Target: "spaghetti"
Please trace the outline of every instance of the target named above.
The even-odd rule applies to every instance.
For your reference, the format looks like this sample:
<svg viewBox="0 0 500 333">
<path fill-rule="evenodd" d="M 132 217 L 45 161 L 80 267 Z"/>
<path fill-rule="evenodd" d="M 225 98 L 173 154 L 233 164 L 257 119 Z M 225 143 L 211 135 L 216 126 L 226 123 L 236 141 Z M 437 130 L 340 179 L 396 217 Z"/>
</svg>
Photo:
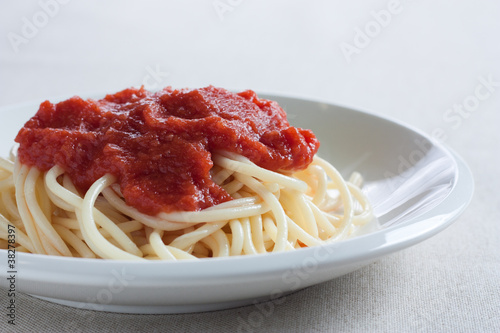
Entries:
<svg viewBox="0 0 500 333">
<path fill-rule="evenodd" d="M 354 173 L 349 181 L 345 181 L 334 167 L 317 156 L 306 169 L 295 172 L 275 172 L 260 168 L 243 156 L 220 151 L 214 158 L 215 165 L 211 172 L 214 181 L 228 192 L 233 200 L 196 212 L 175 212 L 149 216 L 125 204 L 114 176 L 107 174 L 96 181 L 85 194 L 81 195 L 61 167 L 55 166 L 47 172 L 41 172 L 36 168 L 21 164 L 12 153 L 9 159 L 0 159 L 0 248 L 7 248 L 7 233 L 8 223 L 16 226 L 17 251 L 52 255 L 92 258 L 133 260 L 154 259 L 173 260 L 231 256 L 286 251 L 303 247 L 316 246 L 348 238 L 354 232 L 373 218 L 370 204 L 360 189 L 361 179 L 360 174 Z"/>
</svg>

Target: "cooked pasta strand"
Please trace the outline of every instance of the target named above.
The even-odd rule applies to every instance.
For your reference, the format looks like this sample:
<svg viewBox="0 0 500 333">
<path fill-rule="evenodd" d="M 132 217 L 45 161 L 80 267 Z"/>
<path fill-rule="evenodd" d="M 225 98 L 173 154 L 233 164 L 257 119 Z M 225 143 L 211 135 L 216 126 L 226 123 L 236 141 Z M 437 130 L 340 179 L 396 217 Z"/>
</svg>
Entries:
<svg viewBox="0 0 500 333">
<path fill-rule="evenodd" d="M 244 255 L 294 250 L 306 246 L 317 246 L 347 238 L 356 230 L 373 219 L 372 207 L 361 189 L 362 177 L 355 172 L 347 183 L 335 168 L 317 156 L 307 169 L 294 173 L 273 172 L 259 167 L 242 156 L 224 152 L 220 152 L 214 156 L 215 166 L 211 172 L 215 181 L 229 192 L 233 200 L 196 212 L 179 212 L 161 213 L 157 216 L 149 216 L 126 204 L 113 175 L 106 175 L 96 181 L 86 193 L 80 193 L 62 168 L 56 166 L 44 173 L 35 168 L 5 159 L 0 159 L 0 248 L 8 248 L 8 228 L 15 228 L 17 250 L 32 253 L 93 258 L 132 260 L 177 260 Z"/>
</svg>

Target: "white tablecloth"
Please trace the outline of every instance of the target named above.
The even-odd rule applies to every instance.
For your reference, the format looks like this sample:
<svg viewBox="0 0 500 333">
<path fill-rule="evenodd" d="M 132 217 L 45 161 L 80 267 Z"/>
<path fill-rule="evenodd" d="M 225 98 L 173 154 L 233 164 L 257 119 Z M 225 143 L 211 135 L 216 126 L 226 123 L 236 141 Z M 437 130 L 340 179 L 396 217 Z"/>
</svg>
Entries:
<svg viewBox="0 0 500 333">
<path fill-rule="evenodd" d="M 15 332 L 101 331 L 106 332 L 201 332 L 268 331 L 307 332 L 500 332 L 500 210 L 499 205 L 500 45 L 500 1 L 412 1 L 408 0 L 346 1 L 245 1 L 241 0 L 179 1 L 39 1 L 3 1 L 0 20 L 0 106 L 64 95 L 117 91 L 130 86 L 144 85 L 152 89 L 162 86 L 199 87 L 211 84 L 222 87 L 298 94 L 366 109 L 404 121 L 431 134 L 438 130 L 446 134 L 445 143 L 460 154 L 471 167 L 476 183 L 475 195 L 469 207 L 453 225 L 433 238 L 345 276 L 292 294 L 269 315 L 255 316 L 256 306 L 207 313 L 174 315 L 129 315 L 78 310 L 22 295 L 18 296 L 16 326 L 9 325 L 5 313 L 6 290 L 1 289 L 0 331 Z M 252 326 L 242 326 L 240 322 L 263 317 Z"/>
</svg>

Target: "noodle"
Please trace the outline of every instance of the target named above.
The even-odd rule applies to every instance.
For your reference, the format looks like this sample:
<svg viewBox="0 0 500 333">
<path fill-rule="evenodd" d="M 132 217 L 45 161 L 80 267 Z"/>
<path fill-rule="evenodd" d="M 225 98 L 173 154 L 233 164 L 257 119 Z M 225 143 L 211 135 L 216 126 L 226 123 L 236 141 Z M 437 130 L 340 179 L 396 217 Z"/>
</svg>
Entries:
<svg viewBox="0 0 500 333">
<path fill-rule="evenodd" d="M 212 179 L 229 193 L 233 200 L 196 212 L 181 212 L 161 213 L 156 216 L 149 216 L 126 204 L 113 175 L 106 175 L 95 181 L 86 193 L 79 193 L 62 168 L 55 166 L 43 173 L 36 168 L 21 164 L 13 154 L 7 159 L 0 158 L 0 248 L 7 248 L 8 224 L 16 227 L 16 250 L 34 253 L 74 257 L 132 260 L 156 259 L 161 260 L 176 260 L 247 255 L 286 251 L 342 240 L 352 235 L 354 231 L 373 219 L 372 209 L 368 200 L 361 190 L 362 177 L 356 172 L 346 182 L 334 167 L 317 156 L 305 170 L 294 172 L 274 172 L 259 167 L 243 156 L 219 151 L 213 158 L 214 166 L 211 171 Z"/>
</svg>

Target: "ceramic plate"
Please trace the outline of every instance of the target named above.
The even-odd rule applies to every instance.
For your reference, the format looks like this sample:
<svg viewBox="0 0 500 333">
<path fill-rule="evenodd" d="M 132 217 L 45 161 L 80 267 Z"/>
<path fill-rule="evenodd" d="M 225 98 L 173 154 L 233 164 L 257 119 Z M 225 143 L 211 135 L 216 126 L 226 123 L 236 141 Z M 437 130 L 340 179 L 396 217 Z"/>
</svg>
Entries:
<svg viewBox="0 0 500 333">
<path fill-rule="evenodd" d="M 355 170 L 361 173 L 365 179 L 363 190 L 372 202 L 378 225 L 349 240 L 320 247 L 302 249 L 297 251 L 262 255 L 179 262 L 137 262 L 66 258 L 18 253 L 16 261 L 17 274 L 16 291 L 26 293 L 58 303 L 87 309 L 133 313 L 177 313 L 216 310 L 248 304 L 260 300 L 275 299 L 287 293 L 332 279 L 365 266 L 388 254 L 401 250 L 431 237 L 445 228 L 465 209 L 473 193 L 473 179 L 468 167 L 456 154 L 419 131 L 398 122 L 371 113 L 311 100 L 274 95 L 259 95 L 277 101 L 288 113 L 289 121 L 295 126 L 312 129 L 321 141 L 320 155 L 338 168 L 345 177 Z M 6 156 L 19 129 L 38 109 L 38 103 L 29 103 L 0 109 L 0 154 Z M 0 286 L 7 287 L 7 252 L 0 249 Z"/>
</svg>

